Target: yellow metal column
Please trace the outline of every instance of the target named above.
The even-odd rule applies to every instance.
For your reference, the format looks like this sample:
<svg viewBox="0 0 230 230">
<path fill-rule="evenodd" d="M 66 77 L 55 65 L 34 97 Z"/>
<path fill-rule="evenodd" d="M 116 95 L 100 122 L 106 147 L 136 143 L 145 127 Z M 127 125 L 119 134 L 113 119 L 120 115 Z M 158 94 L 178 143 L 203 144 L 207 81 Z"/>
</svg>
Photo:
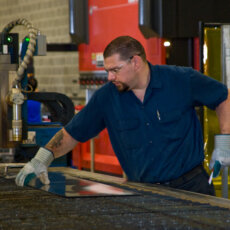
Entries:
<svg viewBox="0 0 230 230">
<path fill-rule="evenodd" d="M 205 27 L 204 30 L 204 45 L 203 50 L 204 56 L 203 60 L 204 68 L 204 74 L 213 78 L 219 81 L 222 81 L 222 77 L 221 54 L 221 27 Z M 203 125 L 204 131 L 203 129 L 204 135 L 204 145 L 205 159 L 204 164 L 207 172 L 210 172 L 209 168 L 208 168 L 214 146 L 214 135 L 220 133 L 219 129 L 219 125 L 217 117 L 215 111 L 211 110 L 204 106 L 204 116 Z M 216 193 L 217 196 L 221 197 L 221 175 L 220 177 L 215 178 L 213 182 L 215 187 Z"/>
</svg>

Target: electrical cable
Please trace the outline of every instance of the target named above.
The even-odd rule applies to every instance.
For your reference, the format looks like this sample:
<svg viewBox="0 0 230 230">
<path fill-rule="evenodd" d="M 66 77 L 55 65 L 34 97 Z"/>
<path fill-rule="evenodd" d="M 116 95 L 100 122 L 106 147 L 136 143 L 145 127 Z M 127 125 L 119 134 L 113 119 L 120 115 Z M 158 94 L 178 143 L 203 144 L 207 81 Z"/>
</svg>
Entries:
<svg viewBox="0 0 230 230">
<path fill-rule="evenodd" d="M 29 33 L 29 42 L 26 53 L 23 59 L 18 68 L 17 72 L 17 76 L 13 82 L 12 88 L 21 86 L 20 85 L 19 83 L 20 83 L 23 77 L 24 72 L 30 62 L 31 59 L 35 50 L 36 44 L 36 40 L 38 33 L 38 29 L 35 28 L 28 20 L 23 18 L 24 19 L 17 19 L 8 23 L 2 31 L 2 33 L 9 33 L 14 27 L 18 25 L 22 25 L 26 27 Z"/>
</svg>

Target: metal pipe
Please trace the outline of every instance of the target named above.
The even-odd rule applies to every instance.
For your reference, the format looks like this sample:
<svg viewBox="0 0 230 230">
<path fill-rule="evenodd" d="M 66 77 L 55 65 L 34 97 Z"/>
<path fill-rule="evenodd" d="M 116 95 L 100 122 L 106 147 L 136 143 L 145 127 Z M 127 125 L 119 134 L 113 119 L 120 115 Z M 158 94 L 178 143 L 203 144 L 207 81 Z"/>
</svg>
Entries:
<svg viewBox="0 0 230 230">
<path fill-rule="evenodd" d="M 224 198 L 228 198 L 228 167 L 223 167 L 222 178 L 222 197 Z"/>
<path fill-rule="evenodd" d="M 13 109 L 12 127 L 12 140 L 15 141 L 21 141 L 22 139 L 22 122 L 21 107 L 24 101 L 24 96 L 19 88 L 13 88 L 11 92 L 11 99 L 10 99 L 12 103 Z"/>
<path fill-rule="evenodd" d="M 22 127 L 21 110 L 21 105 L 17 104 L 13 104 L 13 114 L 12 127 L 13 137 L 13 141 L 21 141 L 22 139 Z"/>
<path fill-rule="evenodd" d="M 230 26 L 228 25 L 222 25 L 221 28 L 221 57 L 222 75 L 222 82 L 228 86 L 229 89 L 230 83 Z M 224 198 L 228 198 L 228 167 L 223 167 L 222 178 L 222 197 Z"/>
<path fill-rule="evenodd" d="M 95 150 L 94 146 L 95 148 L 94 143 L 94 139 L 93 137 L 90 141 L 90 147 L 91 161 L 91 172 L 94 172 L 95 170 Z"/>
</svg>

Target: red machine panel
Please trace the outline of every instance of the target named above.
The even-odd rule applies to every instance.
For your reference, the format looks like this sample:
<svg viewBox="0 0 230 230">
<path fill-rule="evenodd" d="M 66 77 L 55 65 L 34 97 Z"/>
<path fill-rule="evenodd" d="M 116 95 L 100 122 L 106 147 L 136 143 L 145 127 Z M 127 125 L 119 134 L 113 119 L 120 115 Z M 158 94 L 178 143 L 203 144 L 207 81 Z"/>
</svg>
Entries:
<svg viewBox="0 0 230 230">
<path fill-rule="evenodd" d="M 86 71 L 103 70 L 103 67 L 96 67 L 96 56 L 98 53 L 102 53 L 107 44 L 113 39 L 121 35 L 129 35 L 134 37 L 142 43 L 145 48 L 147 55 L 148 60 L 152 63 L 157 64 L 165 64 L 165 49 L 163 45 L 163 39 L 157 38 L 153 38 L 145 39 L 138 27 L 138 0 L 89 0 L 89 45 L 83 44 L 79 45 L 79 67 L 80 71 Z"/>
<path fill-rule="evenodd" d="M 98 136 L 94 138 L 94 153 L 95 151 L 94 160 L 94 170 L 97 171 L 104 172 L 112 174 L 120 175 L 124 174 L 118 160 L 113 151 L 109 138 L 108 134 L 107 129 L 104 129 Z M 72 156 L 73 164 L 75 166 L 80 170 L 83 169 L 90 169 L 91 167 L 91 158 L 90 145 L 90 141 L 88 141 L 84 143 L 80 143 L 74 148 Z"/>
<path fill-rule="evenodd" d="M 99 83 L 98 78 L 103 83 L 107 81 L 106 73 L 103 68 L 103 50 L 109 42 L 118 36 L 127 35 L 134 37 L 141 42 L 145 49 L 146 50 L 147 58 L 152 64 L 165 64 L 165 48 L 163 45 L 163 39 L 157 38 L 153 38 L 145 39 L 138 27 L 138 0 L 88 0 L 89 29 L 89 44 L 82 44 L 78 45 L 79 55 L 80 85 L 87 89 L 94 89 L 98 87 L 98 84 L 92 85 L 94 81 Z M 118 161 L 113 151 L 108 135 L 107 130 L 104 130 L 94 139 L 95 165 L 94 167 L 96 171 L 103 171 L 109 173 L 122 175 L 122 170 Z M 90 168 L 90 141 L 82 143 L 75 148 L 73 152 L 73 165 L 79 168 Z"/>
</svg>

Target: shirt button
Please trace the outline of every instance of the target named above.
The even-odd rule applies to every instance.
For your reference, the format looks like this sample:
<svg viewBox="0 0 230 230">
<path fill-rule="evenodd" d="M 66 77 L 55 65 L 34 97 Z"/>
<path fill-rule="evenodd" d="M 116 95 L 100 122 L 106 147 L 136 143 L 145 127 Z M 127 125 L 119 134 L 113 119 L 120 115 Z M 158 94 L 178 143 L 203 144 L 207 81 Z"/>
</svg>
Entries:
<svg viewBox="0 0 230 230">
<path fill-rule="evenodd" d="M 149 126 L 151 124 L 147 122 L 146 125 Z"/>
<path fill-rule="evenodd" d="M 152 141 L 150 139 L 149 144 L 152 144 Z"/>
</svg>

